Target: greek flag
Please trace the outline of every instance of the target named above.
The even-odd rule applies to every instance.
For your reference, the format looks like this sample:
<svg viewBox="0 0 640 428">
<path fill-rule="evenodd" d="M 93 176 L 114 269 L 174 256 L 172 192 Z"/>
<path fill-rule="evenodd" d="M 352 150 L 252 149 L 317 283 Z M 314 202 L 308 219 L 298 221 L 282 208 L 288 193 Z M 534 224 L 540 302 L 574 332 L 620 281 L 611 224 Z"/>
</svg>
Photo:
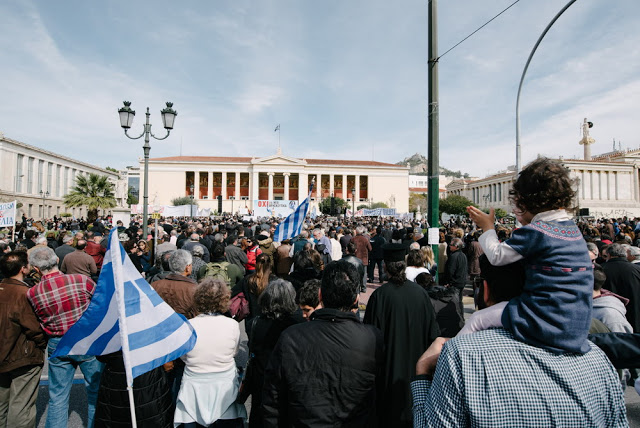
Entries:
<svg viewBox="0 0 640 428">
<path fill-rule="evenodd" d="M 301 233 L 303 225 L 309 209 L 309 203 L 311 194 L 310 190 L 308 197 L 282 222 L 278 225 L 275 231 L 273 241 L 278 242 L 295 237 Z"/>
<path fill-rule="evenodd" d="M 100 276 L 89 306 L 78 321 L 68 330 L 59 343 L 53 357 L 68 355 L 104 355 L 122 350 L 128 386 L 132 386 L 134 378 L 181 356 L 190 351 L 196 343 L 196 333 L 184 316 L 175 312 L 142 277 L 125 252 L 118 239 L 117 229 L 113 228 L 109 236 L 109 241 Z"/>
</svg>

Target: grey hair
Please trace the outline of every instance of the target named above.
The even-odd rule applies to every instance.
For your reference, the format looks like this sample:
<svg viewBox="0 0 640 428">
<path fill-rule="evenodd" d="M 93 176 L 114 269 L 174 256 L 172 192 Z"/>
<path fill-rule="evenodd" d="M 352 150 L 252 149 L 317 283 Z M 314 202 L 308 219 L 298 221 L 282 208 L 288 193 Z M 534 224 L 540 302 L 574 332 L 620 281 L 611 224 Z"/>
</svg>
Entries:
<svg viewBox="0 0 640 428">
<path fill-rule="evenodd" d="M 365 231 L 365 227 L 361 225 L 362 226 L 357 226 L 356 228 L 357 234 L 361 234 L 360 235 L 364 233 Z"/>
<path fill-rule="evenodd" d="M 616 243 L 612 243 L 607 249 L 607 252 L 610 257 L 614 258 L 621 257 L 625 257 L 626 259 L 627 253 L 626 248 L 621 244 Z"/>
<path fill-rule="evenodd" d="M 459 238 L 455 238 L 451 240 L 451 245 L 455 246 L 456 248 L 461 249 L 463 248 L 463 241 Z"/>
<path fill-rule="evenodd" d="M 300 234 L 300 236 L 301 236 L 306 239 L 307 238 L 309 237 L 309 234 L 307 230 L 302 230 Z"/>
<path fill-rule="evenodd" d="M 198 234 L 194 232 L 190 236 L 190 240 L 196 242 L 198 242 L 200 238 Z"/>
<path fill-rule="evenodd" d="M 191 253 L 185 250 L 180 249 L 173 252 L 169 259 L 169 266 L 172 272 L 181 274 L 185 271 L 187 266 L 192 264 L 193 260 Z"/>
<path fill-rule="evenodd" d="M 596 244 L 592 242 L 588 242 L 587 245 L 587 247 L 588 251 L 593 253 L 596 257 L 599 256 L 599 250 Z"/>
<path fill-rule="evenodd" d="M 420 244 L 417 242 L 412 242 L 409 247 L 410 250 L 419 250 L 420 248 Z"/>
<path fill-rule="evenodd" d="M 57 267 L 58 263 L 58 258 L 52 248 L 46 247 L 34 247 L 31 252 L 29 256 L 29 263 L 33 266 L 37 268 L 44 273 L 48 272 Z"/>
<path fill-rule="evenodd" d="M 628 249 L 628 253 L 636 259 L 640 259 L 640 248 L 639 248 L 635 246 L 630 246 Z"/>
<path fill-rule="evenodd" d="M 224 237 L 222 233 L 216 233 L 214 236 L 214 241 L 222 243 L 224 241 Z"/>
<path fill-rule="evenodd" d="M 46 244 L 47 242 L 47 238 L 43 236 L 42 236 L 38 238 L 37 239 L 35 243 L 36 243 L 36 245 L 42 244 Z"/>
<path fill-rule="evenodd" d="M 279 278 L 271 281 L 259 297 L 259 303 L 262 309 L 262 314 L 268 318 L 273 319 L 281 319 L 290 315 L 298 309 L 298 307 L 295 301 L 296 296 L 296 292 L 291 283 L 291 282 Z"/>
<path fill-rule="evenodd" d="M 73 241 L 73 236 L 69 235 L 65 235 L 62 240 L 63 244 L 67 244 L 72 241 Z"/>
<path fill-rule="evenodd" d="M 204 250 L 202 246 L 200 245 L 194 245 L 192 249 L 191 250 L 192 255 L 202 257 L 204 254 Z"/>
<path fill-rule="evenodd" d="M 315 235 L 317 233 L 318 233 L 322 236 L 324 236 L 324 230 L 319 228 L 315 228 L 312 233 Z"/>
</svg>

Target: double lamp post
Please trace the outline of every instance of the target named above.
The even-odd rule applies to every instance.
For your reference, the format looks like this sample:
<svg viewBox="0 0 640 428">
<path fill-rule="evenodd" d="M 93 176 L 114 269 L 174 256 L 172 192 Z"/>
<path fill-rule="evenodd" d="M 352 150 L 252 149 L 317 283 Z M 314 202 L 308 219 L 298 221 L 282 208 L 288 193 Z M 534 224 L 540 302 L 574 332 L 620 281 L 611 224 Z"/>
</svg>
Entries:
<svg viewBox="0 0 640 428">
<path fill-rule="evenodd" d="M 150 116 L 149 108 L 146 109 L 146 121 L 143 132 L 138 137 L 132 137 L 127 133 L 131 127 L 136 112 L 130 108 L 132 102 L 124 101 L 124 106 L 118 110 L 121 126 L 124 130 L 125 135 L 131 139 L 138 139 L 145 136 L 143 148 L 144 152 L 144 182 L 143 205 L 143 235 L 146 240 L 148 233 L 148 166 L 150 147 L 150 136 L 157 140 L 163 140 L 167 138 L 173 128 L 175 119 L 177 112 L 172 109 L 173 103 L 166 101 L 166 108 L 161 110 L 163 125 L 167 132 L 166 136 L 159 138 L 152 134 L 151 129 L 151 124 L 149 120 Z"/>
</svg>

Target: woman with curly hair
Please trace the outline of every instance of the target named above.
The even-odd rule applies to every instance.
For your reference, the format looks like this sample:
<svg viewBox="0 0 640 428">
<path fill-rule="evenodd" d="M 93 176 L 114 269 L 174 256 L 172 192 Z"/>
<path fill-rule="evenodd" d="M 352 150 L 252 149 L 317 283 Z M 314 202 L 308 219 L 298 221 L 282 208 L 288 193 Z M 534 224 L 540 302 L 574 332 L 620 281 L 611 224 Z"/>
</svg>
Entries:
<svg viewBox="0 0 640 428">
<path fill-rule="evenodd" d="M 495 218 L 493 209 L 487 214 L 474 207 L 467 207 L 470 217 L 484 232 L 479 241 L 491 265 L 504 265 L 523 260 L 526 266 L 526 281 L 523 293 L 518 297 L 475 313 L 467 323 L 461 334 L 503 325 L 515 338 L 528 344 L 559 353 L 587 353 L 591 348 L 586 340 L 591 320 L 593 281 L 593 270 L 585 241 L 580 230 L 566 212 L 572 208 L 575 196 L 575 180 L 570 178 L 568 169 L 559 162 L 545 158 L 538 158 L 523 169 L 510 192 L 510 198 L 515 207 L 514 211 L 518 220 L 523 226 L 513 231 L 511 238 L 503 242 L 499 241 L 494 229 Z"/>
<path fill-rule="evenodd" d="M 200 426 L 243 426 L 242 418 L 246 418 L 246 411 L 243 405 L 236 402 L 239 386 L 236 365 L 234 358 L 238 350 L 240 338 L 239 324 L 234 320 L 223 315 L 229 310 L 230 292 L 226 283 L 218 279 L 206 278 L 200 284 L 194 293 L 194 306 L 199 315 L 189 320 L 197 335 L 197 340 L 193 349 L 180 358 L 186 363 L 174 415 L 174 424 L 184 423 L 183 427 Z"/>
</svg>

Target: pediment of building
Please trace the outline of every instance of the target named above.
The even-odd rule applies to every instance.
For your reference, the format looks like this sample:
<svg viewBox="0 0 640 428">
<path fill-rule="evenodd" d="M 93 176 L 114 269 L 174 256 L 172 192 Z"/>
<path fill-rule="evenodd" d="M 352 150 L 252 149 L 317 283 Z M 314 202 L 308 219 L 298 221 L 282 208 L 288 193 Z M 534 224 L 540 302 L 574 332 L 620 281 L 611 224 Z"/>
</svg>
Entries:
<svg viewBox="0 0 640 428">
<path fill-rule="evenodd" d="M 251 164 L 256 165 L 306 165 L 307 163 L 304 159 L 300 159 L 286 156 L 279 154 L 274 155 L 260 158 L 255 158 L 251 160 Z"/>
</svg>

